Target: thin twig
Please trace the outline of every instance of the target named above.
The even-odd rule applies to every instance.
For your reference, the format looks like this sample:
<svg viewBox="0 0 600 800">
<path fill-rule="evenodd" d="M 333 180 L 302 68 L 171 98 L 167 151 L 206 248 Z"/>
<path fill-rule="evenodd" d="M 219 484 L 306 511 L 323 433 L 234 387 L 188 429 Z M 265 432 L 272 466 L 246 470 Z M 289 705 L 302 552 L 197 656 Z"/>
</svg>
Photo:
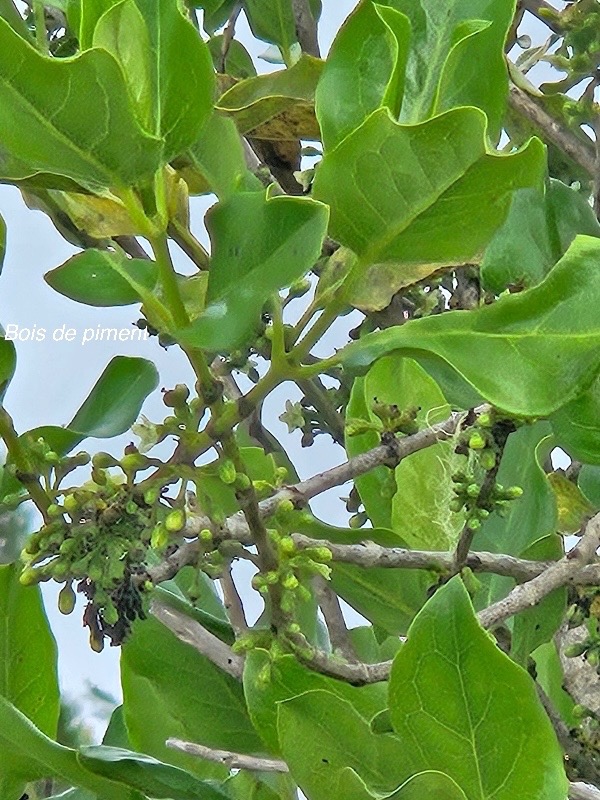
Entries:
<svg viewBox="0 0 600 800">
<path fill-rule="evenodd" d="M 231 564 L 221 577 L 220 582 L 224 597 L 224 606 L 227 612 L 232 627 L 237 637 L 244 635 L 248 630 L 248 626 L 241 598 L 231 572 Z"/>
<path fill-rule="evenodd" d="M 182 641 L 190 645 L 221 669 L 236 679 L 241 680 L 243 673 L 244 659 L 232 651 L 230 647 L 190 617 L 155 598 L 151 603 L 150 612 Z"/>
<path fill-rule="evenodd" d="M 233 38 L 234 38 L 237 20 L 242 9 L 242 2 L 237 2 L 233 7 L 223 34 L 218 72 L 225 74 L 226 72 L 226 62 Z"/>
<path fill-rule="evenodd" d="M 558 10 L 545 0 L 520 0 L 519 4 L 522 9 L 527 11 L 534 15 L 555 33 L 562 33 L 562 28 L 556 20 L 554 16 Z M 542 13 L 546 10 L 547 14 Z"/>
<path fill-rule="evenodd" d="M 257 771 L 287 773 L 289 770 L 285 762 L 277 759 L 262 758 L 223 750 L 212 749 L 203 745 L 185 741 L 171 737 L 166 742 L 167 747 L 223 765 L 231 769 L 243 769 L 253 771 Z"/>
<path fill-rule="evenodd" d="M 310 7 L 309 0 L 292 0 L 292 7 L 294 16 L 296 32 L 300 46 L 303 52 L 318 58 L 320 57 L 320 51 L 318 41 L 317 25 L 314 18 Z"/>
<path fill-rule="evenodd" d="M 348 661 L 353 662 L 358 660 L 352 644 L 337 594 L 333 591 L 329 583 L 318 575 L 314 582 L 318 602 L 322 612 L 328 632 L 331 645 L 334 652 L 338 652 Z"/>
</svg>

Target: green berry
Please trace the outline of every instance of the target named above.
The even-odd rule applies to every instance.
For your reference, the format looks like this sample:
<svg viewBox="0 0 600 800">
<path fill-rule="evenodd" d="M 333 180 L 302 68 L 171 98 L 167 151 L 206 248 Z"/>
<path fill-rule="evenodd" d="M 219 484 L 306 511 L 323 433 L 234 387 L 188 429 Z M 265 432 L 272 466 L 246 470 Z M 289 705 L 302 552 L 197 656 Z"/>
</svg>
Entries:
<svg viewBox="0 0 600 800">
<path fill-rule="evenodd" d="M 496 456 L 493 450 L 488 448 L 482 451 L 479 457 L 479 463 L 482 469 L 488 471 L 493 469 L 496 465 Z"/>
<path fill-rule="evenodd" d="M 227 459 L 220 463 L 218 470 L 218 475 L 222 482 L 228 485 L 235 483 L 237 476 L 237 472 L 235 466 L 231 460 Z"/>
<path fill-rule="evenodd" d="M 30 567 L 26 567 L 21 573 L 19 577 L 19 582 L 24 586 L 31 586 L 36 584 L 41 581 L 41 576 L 38 570 L 36 570 Z"/>
<path fill-rule="evenodd" d="M 74 609 L 76 602 L 76 596 L 74 591 L 70 582 L 67 582 L 61 590 L 58 597 L 58 607 L 60 612 L 65 615 L 71 614 Z"/>
<path fill-rule="evenodd" d="M 588 648 L 588 642 L 578 642 L 571 644 L 564 648 L 564 655 L 569 658 L 572 658 L 580 656 L 584 654 Z"/>
</svg>

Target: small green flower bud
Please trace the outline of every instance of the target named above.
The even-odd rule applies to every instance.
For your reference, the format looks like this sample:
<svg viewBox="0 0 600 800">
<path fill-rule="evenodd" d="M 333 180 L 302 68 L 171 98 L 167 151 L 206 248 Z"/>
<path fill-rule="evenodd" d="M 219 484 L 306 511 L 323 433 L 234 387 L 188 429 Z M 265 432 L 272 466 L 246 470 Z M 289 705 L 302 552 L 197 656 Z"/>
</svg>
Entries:
<svg viewBox="0 0 600 800">
<path fill-rule="evenodd" d="M 460 499 L 456 498 L 449 502 L 449 507 L 450 511 L 457 513 L 461 511 L 463 507 L 464 503 Z"/>
<path fill-rule="evenodd" d="M 237 472 L 235 466 L 231 460 L 226 459 L 219 464 L 218 473 L 220 480 L 227 485 L 230 485 L 236 482 Z"/>
<path fill-rule="evenodd" d="M 69 494 L 64 497 L 63 502 L 64 509 L 70 514 L 75 513 L 80 510 L 79 504 L 74 494 Z"/>
<path fill-rule="evenodd" d="M 289 536 L 285 536 L 280 539 L 278 547 L 281 555 L 288 556 L 294 554 L 296 548 L 293 539 Z"/>
<path fill-rule="evenodd" d="M 97 452 L 92 458 L 92 467 L 95 469 L 106 469 L 110 467 L 117 466 L 119 462 L 113 456 L 106 452 Z"/>
<path fill-rule="evenodd" d="M 49 517 L 54 518 L 58 517 L 62 514 L 63 510 L 58 504 L 52 502 L 47 509 L 47 513 Z"/>
<path fill-rule="evenodd" d="M 46 452 L 44 456 L 44 461 L 49 464 L 58 464 L 61 460 L 59 454 L 51 450 Z"/>
<path fill-rule="evenodd" d="M 114 604 L 109 601 L 102 610 L 102 616 L 105 622 L 109 625 L 114 625 L 118 622 L 119 616 L 118 612 Z"/>
<path fill-rule="evenodd" d="M 350 528 L 355 529 L 361 528 L 366 523 L 368 518 L 366 512 L 360 512 L 350 517 L 349 524 Z"/>
<path fill-rule="evenodd" d="M 522 487 L 518 486 L 510 486 L 505 491 L 505 496 L 509 499 L 515 499 L 520 497 L 523 495 L 523 491 Z"/>
<path fill-rule="evenodd" d="M 264 576 L 264 580 L 266 584 L 271 585 L 276 584 L 279 580 L 279 573 L 275 571 L 268 571 Z"/>
<path fill-rule="evenodd" d="M 478 498 L 480 491 L 480 485 L 473 483 L 467 486 L 466 493 L 468 497 L 473 498 Z"/>
<path fill-rule="evenodd" d="M 202 529 L 198 535 L 199 540 L 206 544 L 211 544 L 213 540 L 213 535 L 211 529 Z"/>
<path fill-rule="evenodd" d="M 475 516 L 471 516 L 467 521 L 467 526 L 470 530 L 475 531 L 481 528 L 481 521 Z"/>
<path fill-rule="evenodd" d="M 493 450 L 488 448 L 482 451 L 479 457 L 479 463 L 482 469 L 488 471 L 493 469 L 496 465 L 496 456 Z"/>
<path fill-rule="evenodd" d="M 468 445 L 470 449 L 475 450 L 483 450 L 486 446 L 487 443 L 485 438 L 479 431 L 474 431 L 471 435 L 469 439 Z"/>
<path fill-rule="evenodd" d="M 288 590 L 293 590 L 297 588 L 299 584 L 299 582 L 296 576 L 290 573 L 284 576 L 281 583 L 284 588 Z"/>
<path fill-rule="evenodd" d="M 153 487 L 144 491 L 144 501 L 148 506 L 152 506 L 159 500 L 160 496 L 160 489 L 157 487 Z"/>
<path fill-rule="evenodd" d="M 484 428 L 490 428 L 493 426 L 494 422 L 492 414 L 489 412 L 485 412 L 480 414 L 477 421 L 480 426 Z"/>
<path fill-rule="evenodd" d="M 26 567 L 21 573 L 19 577 L 19 581 L 21 585 L 26 586 L 31 586 L 39 583 L 42 577 L 38 570 L 36 570 L 30 567 Z"/>
<path fill-rule="evenodd" d="M 287 628 L 287 632 L 291 635 L 296 635 L 300 633 L 301 633 L 301 628 L 299 624 L 294 622 L 289 624 Z"/>
<path fill-rule="evenodd" d="M 163 525 L 159 523 L 155 527 L 152 533 L 150 543 L 151 548 L 159 550 L 166 546 L 169 540 L 169 536 L 167 531 Z"/>
<path fill-rule="evenodd" d="M 593 649 L 589 649 L 586 654 L 585 657 L 586 662 L 591 666 L 595 667 L 600 664 L 600 651 L 595 646 Z"/>
<path fill-rule="evenodd" d="M 184 528 L 186 521 L 185 512 L 181 509 L 175 509 L 168 514 L 165 520 L 165 528 L 170 533 L 177 533 Z"/>
<path fill-rule="evenodd" d="M 246 473 L 236 473 L 235 486 L 236 490 L 241 491 L 247 491 L 251 487 L 252 483 L 250 479 Z"/>
</svg>

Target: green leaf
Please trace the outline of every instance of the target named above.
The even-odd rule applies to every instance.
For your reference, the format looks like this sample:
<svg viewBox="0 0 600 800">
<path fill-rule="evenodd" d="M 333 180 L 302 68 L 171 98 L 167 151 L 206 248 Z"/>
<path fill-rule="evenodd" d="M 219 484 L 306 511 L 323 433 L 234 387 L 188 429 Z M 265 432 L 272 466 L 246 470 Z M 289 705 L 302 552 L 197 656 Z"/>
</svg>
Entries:
<svg viewBox="0 0 600 800">
<path fill-rule="evenodd" d="M 31 42 L 32 35 L 23 18 L 12 0 L 0 0 L 0 16 L 8 22 L 8 23 L 15 31 L 18 34 L 26 40 Z"/>
<path fill-rule="evenodd" d="M 85 438 L 89 437 L 110 438 L 126 432 L 136 420 L 144 400 L 158 386 L 158 374 L 154 364 L 144 359 L 133 357 L 117 356 L 111 360 L 88 396 L 67 427 Z"/>
<path fill-rule="evenodd" d="M 278 717 L 278 729 L 283 756 L 300 788 L 310 800 L 367 800 L 366 786 L 378 796 L 396 789 L 407 776 L 404 764 L 404 742 L 389 734 L 373 734 L 368 723 L 348 701 L 327 691 L 317 690 L 306 692 L 279 704 Z"/>
<path fill-rule="evenodd" d="M 503 225 L 498 230 L 486 249 L 480 272 L 482 283 L 487 290 L 499 293 L 512 285 L 525 289 L 537 285 L 564 254 L 577 234 L 600 236 L 600 226 L 590 206 L 584 197 L 559 181 L 551 179 L 544 192 L 540 188 L 523 189 L 515 192 L 509 213 Z"/>
<path fill-rule="evenodd" d="M 600 302 L 600 283 L 597 270 L 600 242 L 596 239 L 581 236 L 576 239 L 562 259 L 539 286 L 515 295 L 504 297 L 493 305 L 466 312 L 452 312 L 408 322 L 404 325 L 369 335 L 343 349 L 339 355 L 344 366 L 365 369 L 379 357 L 395 350 L 401 350 L 420 361 L 432 358 L 448 367 L 490 403 L 509 413 L 526 416 L 546 416 L 586 390 L 600 368 L 600 329 L 595 309 Z"/>
<path fill-rule="evenodd" d="M 145 130 L 164 141 L 163 159 L 166 163 L 195 141 L 212 110 L 215 81 L 211 57 L 207 47 L 190 22 L 181 15 L 178 3 L 159 0 L 125 0 L 109 9 L 98 21 L 93 38 L 94 45 L 108 49 L 122 65 L 130 92 Z"/>
<path fill-rule="evenodd" d="M 551 418 L 551 422 L 557 445 L 563 447 L 572 458 L 590 464 L 600 464 L 600 375 L 588 389 L 556 411 Z"/>
<path fill-rule="evenodd" d="M 277 709 L 280 702 L 312 690 L 322 690 L 347 701 L 356 712 L 365 720 L 369 721 L 386 706 L 386 687 L 382 684 L 374 684 L 362 687 L 354 687 L 341 681 L 337 681 L 303 667 L 293 656 L 287 655 L 274 659 L 267 651 L 257 648 L 249 652 L 246 658 L 244 670 L 244 691 L 250 716 L 256 728 L 273 753 L 280 753 L 277 729 Z"/>
<path fill-rule="evenodd" d="M 9 383 L 13 376 L 16 366 L 16 351 L 12 341 L 4 338 L 4 333 L 0 327 L 1 336 L 0 341 L 0 401 L 3 398 Z"/>
<path fill-rule="evenodd" d="M 536 680 L 550 699 L 569 728 L 575 728 L 581 722 L 573 715 L 574 701 L 563 687 L 564 677 L 561 661 L 555 642 L 551 641 L 540 646 L 531 654 L 536 666 Z"/>
<path fill-rule="evenodd" d="M 289 285 L 307 272 L 320 256 L 322 241 L 327 227 L 327 209 L 321 204 L 305 198 L 275 197 L 268 199 L 262 192 L 238 194 L 219 204 L 209 211 L 207 221 L 212 247 L 206 310 L 192 326 L 178 333 L 177 339 L 186 344 L 216 351 L 229 350 L 243 344 L 258 322 L 264 303 L 275 291 Z"/>
<path fill-rule="evenodd" d="M 103 50 L 87 51 L 72 59 L 51 59 L 41 55 L 14 32 L 6 22 L 0 19 L 0 139 L 2 146 L 0 157 L 0 174 L 4 180 L 16 181 L 41 175 L 61 189 L 61 179 L 68 178 L 89 190 L 101 193 L 109 186 L 124 188 L 153 173 L 161 163 L 161 141 L 142 131 L 135 117 L 120 67 L 110 54 Z M 89 97 L 98 99 L 90 104 Z M 55 182 L 50 176 L 60 177 Z"/>
<path fill-rule="evenodd" d="M 429 797 L 439 800 L 467 800 L 466 796 L 460 787 L 447 775 L 441 772 L 427 771 L 418 774 L 409 779 L 393 796 L 393 800 L 422 800 Z"/>
<path fill-rule="evenodd" d="M 50 736 L 56 736 L 59 712 L 59 693 L 57 673 L 57 657 L 56 644 L 46 616 L 39 587 L 24 587 L 18 582 L 21 569 L 19 564 L 0 566 L 0 695 L 12 703 L 44 733 Z"/>
<path fill-rule="evenodd" d="M 132 795 L 130 789 L 123 785 L 92 774 L 78 762 L 76 751 L 58 744 L 47 737 L 4 697 L 0 696 L 0 742 L 3 758 L 0 774 L 0 794 L 4 800 L 19 800 L 25 783 L 48 777 L 55 777 L 64 780 L 67 785 L 74 785 L 88 790 L 104 800 L 138 800 L 138 795 Z"/>
<path fill-rule="evenodd" d="M 245 0 L 244 7 L 252 32 L 256 38 L 278 46 L 281 51 L 286 62 L 289 60 L 291 46 L 296 43 L 297 39 L 291 0 L 272 0 L 268 4 L 262 0 Z M 313 17 L 317 20 L 321 9 L 320 0 L 309 0 Z"/>
<path fill-rule="evenodd" d="M 402 763 L 408 774 L 433 769 L 447 774 L 459 785 L 469 800 L 528 800 L 533 797 L 542 797 L 546 800 L 563 800 L 568 788 L 561 751 L 550 723 L 538 699 L 533 681 L 526 673 L 501 652 L 477 622 L 467 593 L 459 577 L 439 589 L 415 619 L 406 642 L 394 660 L 390 681 L 390 709 L 393 725 L 402 742 Z"/>
<path fill-rule="evenodd" d="M 102 740 L 102 744 L 107 746 L 128 749 L 130 748 L 129 738 L 123 715 L 123 706 L 120 705 L 115 708 L 110 717 L 109 723 Z"/>
<path fill-rule="evenodd" d="M 559 629 L 563 621 L 567 605 L 567 587 L 560 587 L 548 595 L 536 606 L 525 610 L 519 613 L 514 620 L 511 642 L 511 658 L 526 668 L 530 654 L 544 643 L 549 642 Z M 541 538 L 520 554 L 522 558 L 541 561 L 558 560 L 564 555 L 564 548 L 562 538 L 555 533 Z"/>
<path fill-rule="evenodd" d="M 233 38 L 228 44 L 228 48 L 224 66 L 224 73 L 240 80 L 256 76 L 256 69 L 250 55 L 242 43 Z M 217 71 L 221 71 L 222 61 L 222 50 L 224 38 L 223 34 L 211 37 L 208 41 L 207 45 L 212 57 L 214 67 Z"/>
<path fill-rule="evenodd" d="M 228 797 L 215 786 L 200 780 L 188 772 L 150 757 L 119 748 L 102 746 L 88 746 L 81 748 L 78 754 L 78 760 L 89 771 L 108 779 L 119 781 L 133 787 L 154 798 L 170 798 L 177 797 L 177 800 L 221 800 Z"/>
<path fill-rule="evenodd" d="M 164 743 L 169 737 L 198 742 L 212 747 L 246 753 L 261 752 L 265 747 L 249 720 L 240 683 L 219 669 L 189 645 L 185 644 L 153 617 L 134 625 L 132 634 L 122 648 L 121 665 L 124 716 L 132 747 L 168 763 L 180 766 L 201 777 L 225 777 L 224 767 L 167 748 Z"/>
<path fill-rule="evenodd" d="M 513 190 L 539 184 L 544 166 L 544 149 L 539 140 L 533 138 L 524 149 L 510 155 L 486 153 L 485 135 L 486 117 L 476 108 L 459 108 L 417 125 L 401 125 L 395 122 L 386 108 L 373 112 L 363 124 L 344 139 L 336 149 L 326 154 L 316 171 L 312 196 L 331 205 L 330 235 L 359 254 L 362 270 L 369 264 L 390 261 L 446 264 L 465 261 L 478 253 L 504 219 L 508 211 Z M 355 283 L 361 277 L 355 270 Z"/>
<path fill-rule="evenodd" d="M 71 299 L 91 306 L 106 307 L 126 305 L 143 302 L 155 287 L 158 279 L 158 269 L 155 262 L 147 259 L 130 259 L 120 252 L 90 248 L 72 257 L 60 266 L 45 274 L 45 280 L 54 290 Z"/>
<path fill-rule="evenodd" d="M 113 7 L 120 4 L 123 0 L 76 0 L 68 5 L 79 7 L 79 17 L 78 38 L 80 49 L 85 50 L 90 49 L 93 45 L 93 36 L 98 22 L 104 13 L 108 12 Z"/>
<path fill-rule="evenodd" d="M 304 54 L 295 65 L 288 69 L 253 77 L 236 84 L 220 98 L 217 104 L 218 111 L 231 115 L 241 135 L 249 134 L 256 138 L 291 140 L 296 138 L 319 139 L 320 135 L 314 114 L 314 99 L 317 83 L 323 68 L 323 61 Z"/>
<path fill-rule="evenodd" d="M 557 510 L 553 492 L 542 465 L 553 445 L 548 422 L 539 422 L 532 425 L 523 426 L 509 436 L 503 454 L 496 481 L 505 487 L 520 486 L 524 491 L 523 495 L 511 502 L 504 518 L 495 512 L 485 521 L 473 539 L 473 549 L 507 554 L 520 557 L 536 542 L 554 534 L 557 523 Z M 479 576 L 484 588 L 476 599 L 476 607 L 484 607 L 504 597 L 513 587 L 514 581 L 506 576 Z"/>
<path fill-rule="evenodd" d="M 191 194 L 202 194 L 213 191 L 220 200 L 225 200 L 236 191 L 257 191 L 261 189 L 260 181 L 247 170 L 241 139 L 233 121 L 215 112 L 209 119 L 196 142 L 172 163 L 187 183 Z"/>
<path fill-rule="evenodd" d="M 396 491 L 392 499 L 392 527 L 412 549 L 448 550 L 454 548 L 464 524 L 464 514 L 451 512 L 448 505 L 455 495 L 452 475 L 465 466 L 465 458 L 455 453 L 455 444 L 451 441 L 439 443 L 409 456 L 401 461 L 395 471 Z M 401 409 L 419 408 L 416 422 L 422 430 L 449 417 L 450 408 L 438 386 L 415 361 L 393 354 L 377 362 L 366 378 L 367 391 L 371 390 L 370 373 L 375 372 L 380 380 L 376 390 L 378 400 L 395 404 Z M 384 395 L 385 387 L 389 387 Z"/>
<path fill-rule="evenodd" d="M 441 4 L 435 0 L 386 0 L 386 5 L 390 5 L 408 16 L 411 26 L 411 48 L 407 64 L 405 92 L 401 120 L 412 123 L 421 121 L 455 106 L 475 106 L 487 113 L 493 137 L 499 132 L 508 91 L 506 67 L 504 57 L 504 42 L 514 15 L 515 0 L 500 0 L 493 2 L 486 0 L 450 0 Z M 485 64 L 485 68 L 473 70 L 473 63 Z"/>
<path fill-rule="evenodd" d="M 583 465 L 578 477 L 578 486 L 587 499 L 593 504 L 596 509 L 600 509 L 600 466 Z"/>
<path fill-rule="evenodd" d="M 402 101 L 404 77 L 410 29 L 407 17 L 391 8 L 376 6 L 369 2 L 363 2 L 357 6 L 339 31 L 328 55 L 324 70 L 318 85 L 315 99 L 317 116 L 325 149 L 331 150 L 349 133 L 362 124 L 369 114 L 382 106 L 388 107 L 392 115 L 397 119 Z"/>
</svg>

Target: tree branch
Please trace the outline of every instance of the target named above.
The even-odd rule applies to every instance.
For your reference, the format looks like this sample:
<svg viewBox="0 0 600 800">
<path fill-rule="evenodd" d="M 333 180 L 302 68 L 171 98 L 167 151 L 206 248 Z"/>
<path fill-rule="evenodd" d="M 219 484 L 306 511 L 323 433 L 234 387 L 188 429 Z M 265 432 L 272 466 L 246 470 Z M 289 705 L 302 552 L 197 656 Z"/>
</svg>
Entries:
<svg viewBox="0 0 600 800">
<path fill-rule="evenodd" d="M 253 771 L 258 771 L 286 773 L 290 771 L 285 762 L 277 759 L 261 758 L 229 751 L 213 749 L 200 744 L 189 742 L 174 738 L 169 738 L 166 742 L 167 747 L 223 765 L 230 769 L 243 769 Z"/>
<path fill-rule="evenodd" d="M 324 578 L 317 576 L 314 582 L 318 602 L 328 631 L 330 643 L 334 652 L 338 652 L 347 660 L 351 662 L 357 661 L 357 657 L 351 642 L 346 624 L 338 597 L 329 584 Z"/>
<path fill-rule="evenodd" d="M 541 600 L 555 589 L 568 583 L 578 575 L 586 564 L 592 560 L 600 543 L 600 514 L 596 514 L 587 524 L 580 542 L 561 559 L 545 569 L 543 573 L 529 581 L 515 587 L 507 596 L 478 614 L 479 620 L 484 628 L 491 628 L 508 618 L 526 609 L 537 605 Z"/>
<path fill-rule="evenodd" d="M 349 545 L 333 543 L 327 540 L 312 538 L 299 534 L 294 534 L 293 538 L 297 548 L 301 550 L 314 547 L 326 547 L 331 551 L 334 561 L 365 567 L 374 567 L 428 570 L 443 573 L 452 571 L 454 561 L 452 553 L 440 551 L 423 551 L 384 547 L 369 541 Z M 527 560 L 504 554 L 499 554 L 482 551 L 470 551 L 465 564 L 475 572 L 492 573 L 512 578 L 520 582 L 529 581 L 541 575 L 556 562 Z M 600 565 L 587 565 L 572 579 L 580 585 L 600 585 Z"/>
<path fill-rule="evenodd" d="M 600 790 L 596 788 L 580 782 L 570 783 L 569 794 L 569 800 L 600 800 Z"/>
<path fill-rule="evenodd" d="M 317 25 L 315 21 L 310 7 L 309 0 L 292 0 L 292 7 L 294 16 L 296 32 L 302 51 L 307 54 L 319 58 L 320 54 L 317 31 Z"/>
<path fill-rule="evenodd" d="M 534 126 L 542 130 L 546 139 L 556 146 L 592 176 L 594 175 L 595 163 L 595 155 L 593 143 L 583 132 L 578 136 L 548 112 L 529 94 L 513 84 L 509 90 L 509 104 L 517 112 L 528 119 Z M 582 137 L 588 138 L 589 144 L 584 141 Z"/>
</svg>

